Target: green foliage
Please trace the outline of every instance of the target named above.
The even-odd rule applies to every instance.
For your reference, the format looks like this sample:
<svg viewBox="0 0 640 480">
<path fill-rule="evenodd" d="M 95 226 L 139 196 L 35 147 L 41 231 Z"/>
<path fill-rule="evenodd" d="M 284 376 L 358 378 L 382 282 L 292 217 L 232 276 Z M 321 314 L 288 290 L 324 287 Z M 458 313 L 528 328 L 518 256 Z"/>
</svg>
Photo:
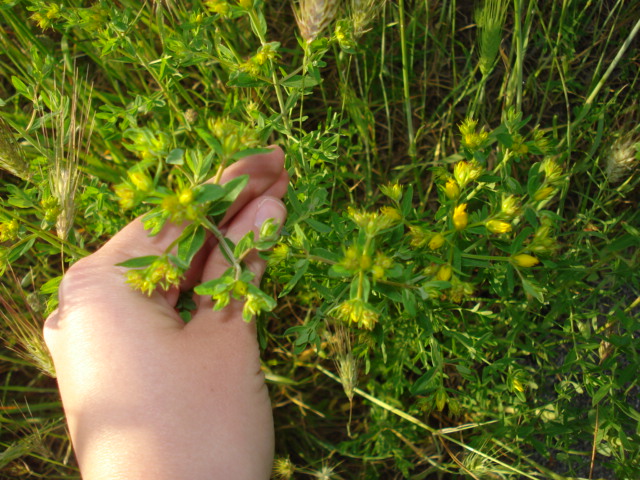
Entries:
<svg viewBox="0 0 640 480">
<path fill-rule="evenodd" d="M 2 386 L 1 477 L 18 478 L 32 471 L 47 478 L 77 478 L 53 382 L 45 376 L 54 374 L 37 326 L 56 305 L 57 286 L 66 267 L 94 250 L 132 219 L 140 216 L 152 236 L 168 222 L 190 224 L 164 254 L 124 261 L 131 286 L 148 293 L 177 284 L 210 234 L 216 236 L 230 267 L 220 278 L 195 286 L 195 293 L 211 296 L 218 311 L 233 299 L 244 300 L 243 319 L 257 315 L 266 374 L 271 386 L 277 433 L 276 478 L 637 478 L 640 459 L 638 317 L 640 301 L 638 184 L 637 65 L 638 2 L 485 2 L 475 14 L 466 2 L 298 2 L 295 6 L 258 0 L 49 2 L 0 0 L 0 273 L 3 277 L 1 326 L 7 342 L 0 355 L 7 377 Z M 233 244 L 216 225 L 247 183 L 246 176 L 221 185 L 220 174 L 232 163 L 273 143 L 284 146 L 291 185 L 285 199 L 290 214 L 279 238 L 272 222 Z M 256 249 L 269 261 L 268 273 L 260 289 L 242 260 Z M 177 303 L 185 322 L 195 305 L 189 291 Z"/>
</svg>

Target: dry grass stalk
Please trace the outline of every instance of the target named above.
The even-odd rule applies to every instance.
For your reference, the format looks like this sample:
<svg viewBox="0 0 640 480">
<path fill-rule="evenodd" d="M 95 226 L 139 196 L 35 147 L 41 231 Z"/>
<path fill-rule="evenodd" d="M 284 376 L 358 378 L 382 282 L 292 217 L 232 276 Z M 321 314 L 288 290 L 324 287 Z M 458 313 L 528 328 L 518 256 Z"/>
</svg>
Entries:
<svg viewBox="0 0 640 480">
<path fill-rule="evenodd" d="M 325 30 L 335 16 L 339 5 L 338 0 L 300 0 L 296 9 L 294 6 L 294 13 L 302 37 L 309 43 L 315 40 L 323 30 Z"/>
</svg>

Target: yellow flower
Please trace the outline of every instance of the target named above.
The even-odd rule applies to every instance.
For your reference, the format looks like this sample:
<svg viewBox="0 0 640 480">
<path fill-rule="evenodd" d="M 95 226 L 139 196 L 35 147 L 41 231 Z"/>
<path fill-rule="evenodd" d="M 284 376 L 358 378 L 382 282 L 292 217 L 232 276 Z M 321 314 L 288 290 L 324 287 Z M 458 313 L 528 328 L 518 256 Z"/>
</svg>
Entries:
<svg viewBox="0 0 640 480">
<path fill-rule="evenodd" d="M 280 263 L 288 258 L 289 254 L 289 245 L 281 243 L 275 246 L 272 250 L 268 260 L 271 265 L 275 265 Z"/>
<path fill-rule="evenodd" d="M 455 180 L 451 179 L 449 179 L 445 185 L 444 189 L 446 197 L 452 200 L 457 198 L 458 197 L 460 193 L 460 189 L 458 185 Z"/>
<path fill-rule="evenodd" d="M 229 11 L 229 5 L 226 1 L 222 0 L 205 0 L 205 5 L 212 13 L 216 13 L 225 16 Z"/>
<path fill-rule="evenodd" d="M 402 216 L 399 210 L 393 207 L 388 206 L 384 206 L 380 208 L 380 212 L 382 216 L 389 220 L 394 222 L 395 223 L 401 220 Z"/>
<path fill-rule="evenodd" d="M 445 238 L 442 234 L 438 233 L 434 234 L 429 241 L 429 248 L 432 250 L 436 250 L 440 248 L 444 243 L 445 242 Z"/>
<path fill-rule="evenodd" d="M 511 231 L 512 227 L 510 223 L 504 221 L 496 220 L 490 220 L 486 222 L 486 227 L 489 231 L 493 233 L 500 234 L 506 233 Z"/>
<path fill-rule="evenodd" d="M 520 392 L 524 392 L 524 387 L 520 380 L 518 378 L 514 378 L 512 381 L 513 388 L 518 391 Z"/>
<path fill-rule="evenodd" d="M 335 310 L 336 316 L 346 323 L 356 323 L 359 327 L 371 330 L 378 321 L 379 315 L 373 310 L 366 303 L 360 299 L 356 298 L 341 303 Z"/>
<path fill-rule="evenodd" d="M 470 162 L 460 161 L 454 166 L 454 170 L 453 174 L 456 181 L 460 188 L 464 188 L 468 183 L 475 180 L 481 176 L 482 172 L 482 166 L 478 164 L 479 163 L 474 160 Z"/>
<path fill-rule="evenodd" d="M 184 188 L 181 192 L 178 197 L 178 200 L 181 205 L 185 206 L 189 205 L 193 202 L 194 198 L 194 194 L 193 190 L 189 188 Z"/>
<path fill-rule="evenodd" d="M 462 144 L 471 149 L 476 149 L 482 145 L 488 138 L 488 133 L 483 130 L 476 132 L 477 121 L 467 117 L 459 126 L 459 130 L 462 137 Z"/>
<path fill-rule="evenodd" d="M 462 203 L 455 207 L 453 215 L 453 223 L 456 230 L 460 230 L 464 229 L 467 225 L 468 221 L 468 215 L 466 211 L 467 203 Z"/>
<path fill-rule="evenodd" d="M 539 263 L 539 259 L 533 256 L 526 254 L 520 254 L 512 257 L 512 258 L 516 265 L 524 268 L 528 268 L 538 264 Z"/>
<path fill-rule="evenodd" d="M 448 265 L 444 265 L 440 266 L 436 275 L 436 278 L 441 281 L 449 281 L 452 275 L 452 270 L 451 266 L 447 264 Z"/>
<path fill-rule="evenodd" d="M 12 241 L 16 239 L 19 229 L 19 224 L 17 220 L 13 219 L 11 220 L 0 224 L 0 242 L 8 241 Z"/>
</svg>

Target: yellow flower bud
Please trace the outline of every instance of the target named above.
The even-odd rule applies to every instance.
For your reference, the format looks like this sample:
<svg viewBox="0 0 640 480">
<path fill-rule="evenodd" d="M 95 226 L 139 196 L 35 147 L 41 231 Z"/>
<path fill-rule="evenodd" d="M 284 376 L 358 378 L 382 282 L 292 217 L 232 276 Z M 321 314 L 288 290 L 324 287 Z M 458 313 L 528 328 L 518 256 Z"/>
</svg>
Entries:
<svg viewBox="0 0 640 480">
<path fill-rule="evenodd" d="M 467 225 L 468 221 L 468 215 L 466 211 L 467 203 L 463 203 L 455 207 L 453 215 L 453 223 L 456 230 L 460 230 L 464 229 Z"/>
<path fill-rule="evenodd" d="M 442 234 L 438 233 L 434 235 L 433 235 L 430 240 L 428 244 L 430 249 L 435 250 L 439 249 L 445 242 L 445 238 Z"/>
<path fill-rule="evenodd" d="M 520 254 L 512 257 L 512 258 L 516 265 L 524 268 L 528 268 L 536 265 L 539 263 L 539 259 L 533 256 L 526 254 Z"/>
<path fill-rule="evenodd" d="M 449 179 L 446 183 L 444 188 L 445 194 L 448 198 L 452 200 L 457 198 L 458 197 L 460 193 L 460 189 L 458 185 L 455 180 L 451 179 Z"/>
<path fill-rule="evenodd" d="M 397 183 L 393 183 L 395 184 L 390 184 L 382 186 L 380 188 L 383 194 L 395 201 L 398 202 L 400 201 L 402 194 L 402 187 Z"/>
<path fill-rule="evenodd" d="M 456 181 L 460 188 L 464 188 L 468 183 L 475 180 L 481 176 L 482 172 L 482 167 L 474 160 L 470 162 L 462 161 L 458 162 L 454 167 L 454 177 Z"/>
<path fill-rule="evenodd" d="M 153 183 L 150 177 L 146 173 L 138 171 L 139 172 L 129 172 L 128 175 L 130 180 L 136 188 L 142 192 L 149 192 L 153 187 Z"/>
<path fill-rule="evenodd" d="M 233 292 L 235 296 L 241 297 L 247 295 L 248 287 L 248 286 L 245 282 L 238 280 L 240 281 L 236 281 L 233 287 Z"/>
<path fill-rule="evenodd" d="M 509 217 L 513 217 L 517 214 L 519 210 L 518 199 L 513 195 L 509 195 L 507 196 L 503 196 L 501 202 L 501 212 L 505 215 Z"/>
<path fill-rule="evenodd" d="M 449 281 L 451 278 L 452 274 L 452 270 L 451 266 L 447 264 L 448 265 L 444 265 L 440 266 L 436 275 L 436 278 L 441 281 Z"/>
<path fill-rule="evenodd" d="M 132 209 L 135 205 L 135 193 L 128 185 L 124 184 L 120 184 L 115 187 L 115 191 L 120 207 L 125 210 Z"/>
<path fill-rule="evenodd" d="M 562 169 L 552 158 L 548 157 L 543 160 L 541 164 L 541 168 L 545 173 L 545 177 L 546 181 L 550 182 L 554 182 L 560 179 L 562 173 Z"/>
<path fill-rule="evenodd" d="M 410 243 L 412 247 L 419 248 L 423 246 L 427 243 L 428 239 L 428 234 L 425 230 L 418 226 L 410 226 L 410 235 L 411 239 Z"/>
<path fill-rule="evenodd" d="M 504 221 L 496 220 L 490 220 L 486 222 L 486 227 L 489 231 L 493 233 L 500 234 L 506 233 L 511 231 L 512 227 L 510 223 Z"/>
<path fill-rule="evenodd" d="M 555 190 L 553 186 L 546 186 L 541 188 L 540 188 L 535 192 L 534 196 L 534 200 L 537 201 L 541 201 L 546 199 L 551 196 L 551 195 L 554 191 Z"/>
<path fill-rule="evenodd" d="M 364 270 L 368 270 L 371 267 L 372 263 L 372 259 L 370 255 L 363 254 L 360 258 L 360 269 L 364 271 Z"/>
</svg>

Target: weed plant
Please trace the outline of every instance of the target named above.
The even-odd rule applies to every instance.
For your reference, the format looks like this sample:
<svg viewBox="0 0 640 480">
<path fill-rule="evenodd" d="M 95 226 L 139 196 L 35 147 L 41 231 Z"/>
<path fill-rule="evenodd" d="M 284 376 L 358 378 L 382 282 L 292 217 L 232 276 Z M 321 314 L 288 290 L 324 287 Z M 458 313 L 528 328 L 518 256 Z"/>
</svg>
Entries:
<svg viewBox="0 0 640 480">
<path fill-rule="evenodd" d="M 302 0 L 294 4 L 253 0 L 76 1 L 0 0 L 0 257 L 3 346 L 0 352 L 0 468 L 3 478 L 78 478 L 55 386 L 54 370 L 40 334 L 41 322 L 56 305 L 57 284 L 68 266 L 88 254 L 139 214 L 152 236 L 167 222 L 192 221 L 176 244 L 178 254 L 129 259 L 127 281 L 144 293 L 177 282 L 210 231 L 225 245 L 230 268 L 222 278 L 195 287 L 222 308 L 231 296 L 245 299 L 245 320 L 256 314 L 276 423 L 277 446 L 274 479 L 597 478 L 640 478 L 639 330 L 640 258 L 638 79 L 640 4 L 637 0 L 537 2 L 529 0 L 442 1 Z M 248 236 L 234 246 L 214 225 L 247 180 L 203 185 L 233 162 L 270 144 L 282 144 L 292 180 L 286 199 L 290 214 L 279 240 L 268 224 L 258 239 Z M 270 265 L 261 289 L 253 286 L 241 260 L 252 247 L 262 250 Z M 179 303 L 183 320 L 189 321 L 192 302 L 187 295 Z"/>
</svg>

